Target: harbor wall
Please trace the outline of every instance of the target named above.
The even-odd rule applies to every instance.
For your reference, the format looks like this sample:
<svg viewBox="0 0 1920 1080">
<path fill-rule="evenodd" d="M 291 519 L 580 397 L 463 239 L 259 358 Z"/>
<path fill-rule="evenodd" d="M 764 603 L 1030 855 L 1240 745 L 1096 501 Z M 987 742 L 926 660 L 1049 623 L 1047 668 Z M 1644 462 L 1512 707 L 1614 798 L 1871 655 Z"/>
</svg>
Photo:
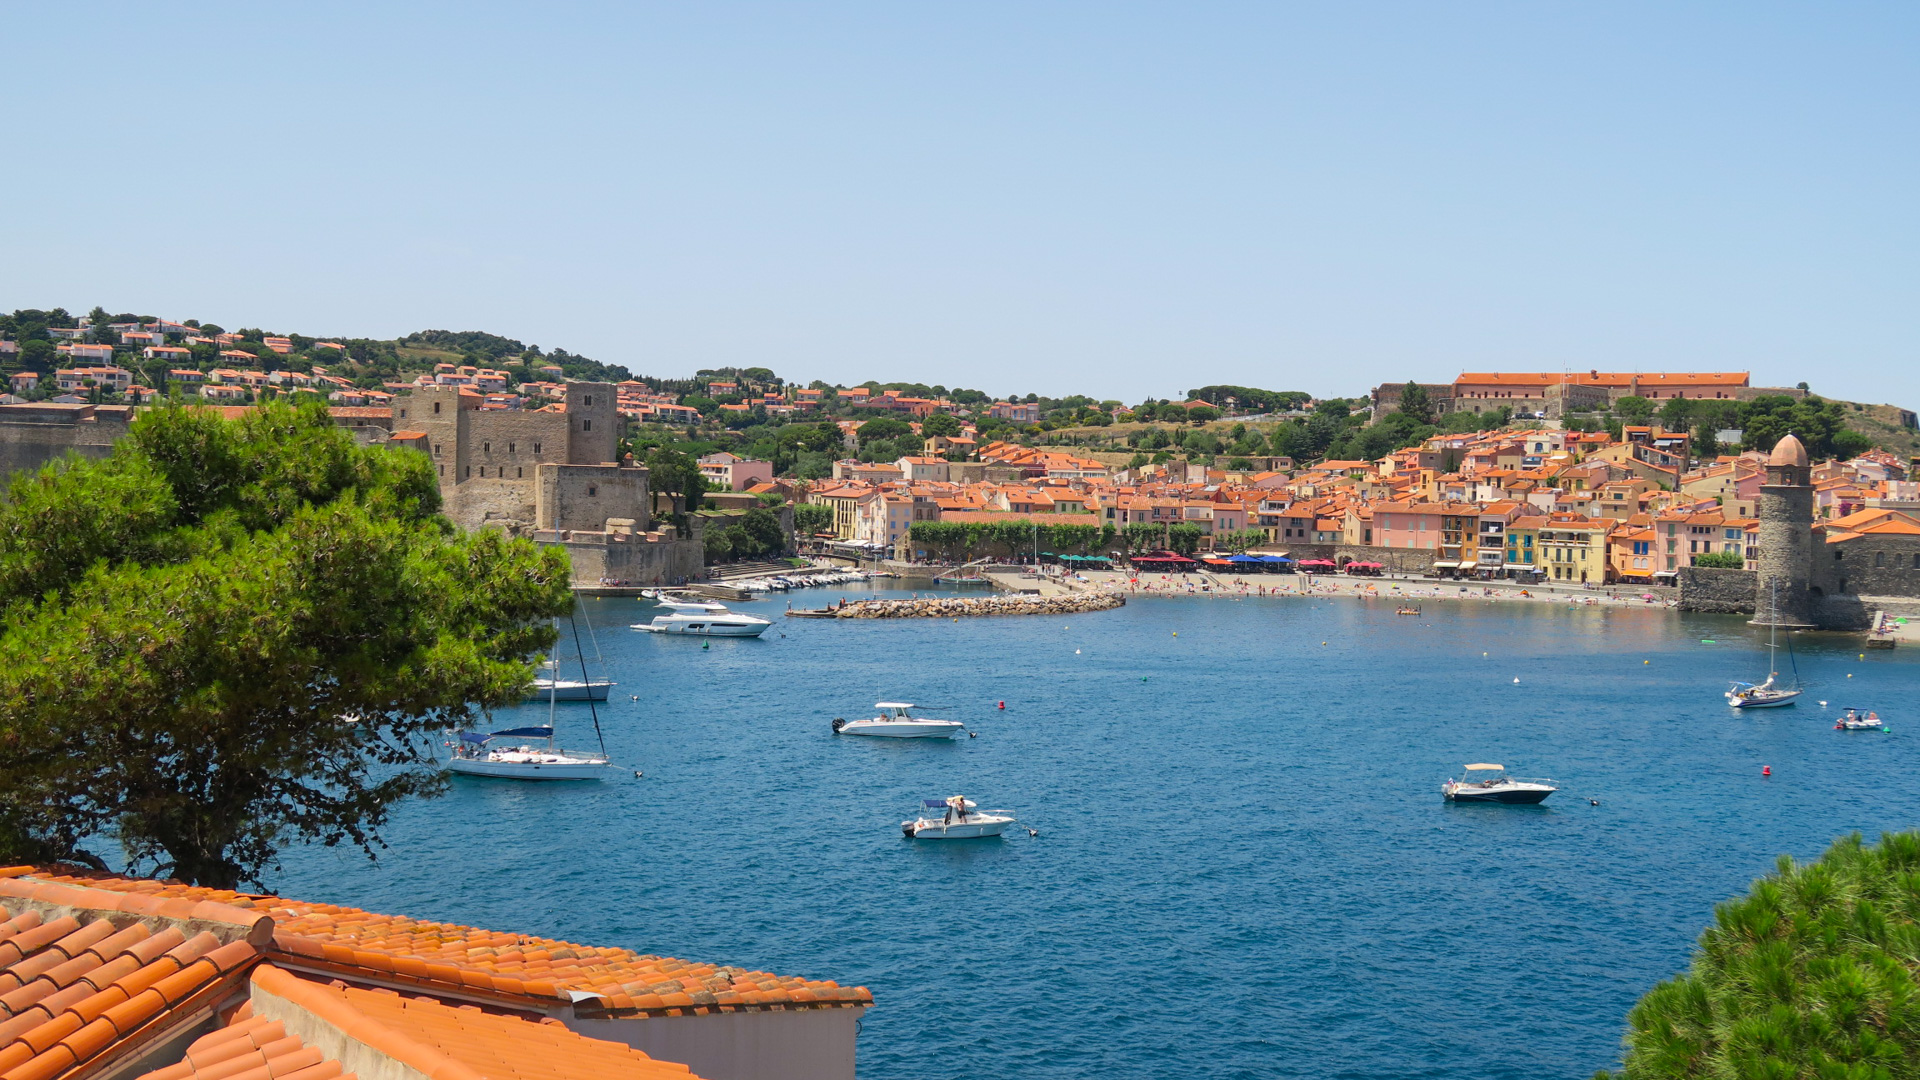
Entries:
<svg viewBox="0 0 1920 1080">
<path fill-rule="evenodd" d="M 1757 574 L 1749 570 L 1687 566 L 1678 569 L 1679 610 L 1706 613 L 1750 615 L 1755 613 Z"/>
</svg>

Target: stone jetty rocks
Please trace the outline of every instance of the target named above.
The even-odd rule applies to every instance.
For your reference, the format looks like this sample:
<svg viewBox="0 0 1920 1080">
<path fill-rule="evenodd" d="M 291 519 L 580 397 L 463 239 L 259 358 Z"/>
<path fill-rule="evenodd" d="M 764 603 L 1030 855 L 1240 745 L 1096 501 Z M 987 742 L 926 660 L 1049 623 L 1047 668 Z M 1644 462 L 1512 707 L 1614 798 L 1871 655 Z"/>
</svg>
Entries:
<svg viewBox="0 0 1920 1080">
<path fill-rule="evenodd" d="M 1061 615 L 1110 609 L 1125 605 L 1125 597 L 1109 594 L 1079 594 L 1067 596 L 1043 597 L 1026 595 L 959 598 L 885 599 L 858 601 L 834 612 L 837 618 L 945 618 L 1012 615 Z"/>
</svg>

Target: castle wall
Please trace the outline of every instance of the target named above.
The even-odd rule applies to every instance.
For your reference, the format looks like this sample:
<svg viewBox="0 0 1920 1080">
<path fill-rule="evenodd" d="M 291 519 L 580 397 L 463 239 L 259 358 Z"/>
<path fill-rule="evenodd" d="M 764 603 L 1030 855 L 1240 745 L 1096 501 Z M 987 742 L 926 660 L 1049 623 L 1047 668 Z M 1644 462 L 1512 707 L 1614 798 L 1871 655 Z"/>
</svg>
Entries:
<svg viewBox="0 0 1920 1080">
<path fill-rule="evenodd" d="M 565 411 L 479 409 L 482 398 L 454 387 L 423 387 L 396 401 L 392 421 L 396 429 L 422 431 L 439 479 L 447 517 L 468 529 L 495 525 L 512 529 L 533 528 L 540 515 L 540 467 L 549 465 L 608 464 L 615 460 L 620 427 L 615 388 L 609 383 L 569 383 Z M 606 516 L 650 520 L 645 503 L 630 507 L 610 493 L 604 498 L 615 507 L 595 521 L 577 527 L 601 528 Z"/>
<path fill-rule="evenodd" d="M 537 528 L 544 530 L 602 530 L 610 519 L 627 519 L 637 531 L 646 532 L 651 524 L 649 470 L 641 466 L 545 464 L 539 467 L 535 496 Z"/>
</svg>

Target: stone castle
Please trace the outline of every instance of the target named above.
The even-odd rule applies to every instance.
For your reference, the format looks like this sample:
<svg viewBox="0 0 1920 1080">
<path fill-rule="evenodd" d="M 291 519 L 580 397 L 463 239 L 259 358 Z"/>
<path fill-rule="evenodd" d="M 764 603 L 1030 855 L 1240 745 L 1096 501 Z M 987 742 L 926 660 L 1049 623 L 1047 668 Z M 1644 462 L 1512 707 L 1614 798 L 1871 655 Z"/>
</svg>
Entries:
<svg viewBox="0 0 1920 1080">
<path fill-rule="evenodd" d="M 698 521 L 691 539 L 654 528 L 653 497 L 646 468 L 617 460 L 621 426 L 613 383 L 569 383 L 564 402 L 538 410 L 482 410 L 483 398 L 469 389 L 421 386 L 386 409 L 332 409 L 335 420 L 365 442 L 387 442 L 400 452 L 412 447 L 428 455 L 438 473 L 446 517 L 467 530 L 490 527 L 569 548 L 577 584 L 608 582 L 663 584 L 701 576 L 703 561 Z M 103 458 L 130 428 L 132 406 L 34 403 L 0 405 L 0 476 L 37 469 L 71 452 Z"/>
</svg>

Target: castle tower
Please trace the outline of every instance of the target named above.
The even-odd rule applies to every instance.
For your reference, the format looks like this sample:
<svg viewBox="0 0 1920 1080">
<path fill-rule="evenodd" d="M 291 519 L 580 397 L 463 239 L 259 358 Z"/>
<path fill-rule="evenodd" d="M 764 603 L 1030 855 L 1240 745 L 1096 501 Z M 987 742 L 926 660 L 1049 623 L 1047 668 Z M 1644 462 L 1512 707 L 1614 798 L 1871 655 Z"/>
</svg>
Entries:
<svg viewBox="0 0 1920 1080">
<path fill-rule="evenodd" d="M 1801 441 L 1790 432 L 1777 443 L 1769 459 L 1758 505 L 1760 554 L 1758 562 L 1755 625 L 1813 629 L 1810 583 L 1813 553 L 1813 491 L 1807 452 Z"/>
<path fill-rule="evenodd" d="M 571 464 L 609 464 L 616 462 L 621 423 L 617 407 L 617 390 L 612 383 L 570 382 L 566 386 L 566 411 L 568 419 L 567 462 Z"/>
</svg>

